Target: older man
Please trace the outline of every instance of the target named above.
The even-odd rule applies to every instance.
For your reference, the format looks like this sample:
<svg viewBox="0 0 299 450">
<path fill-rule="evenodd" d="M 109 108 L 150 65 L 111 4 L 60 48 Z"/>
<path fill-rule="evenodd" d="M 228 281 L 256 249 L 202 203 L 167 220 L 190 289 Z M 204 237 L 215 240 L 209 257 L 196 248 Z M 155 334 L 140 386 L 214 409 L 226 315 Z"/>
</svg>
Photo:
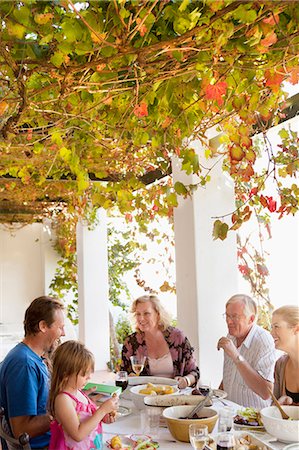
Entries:
<svg viewBox="0 0 299 450">
<path fill-rule="evenodd" d="M 257 313 L 257 308 L 255 303 L 249 296 L 238 294 L 230 298 L 226 304 L 226 309 L 225 316 L 228 328 L 228 336 L 220 338 L 217 345 L 218 350 L 223 349 L 224 353 L 223 379 L 220 387 L 226 391 L 230 400 L 247 407 L 251 407 L 262 408 L 271 404 L 270 396 L 268 388 L 273 389 L 273 377 L 276 358 L 274 343 L 273 339 L 268 331 L 254 323 Z"/>
<path fill-rule="evenodd" d="M 49 383 L 49 372 L 42 356 L 51 351 L 57 340 L 64 335 L 64 321 L 63 304 L 51 297 L 44 296 L 34 299 L 25 312 L 24 324 L 25 336 L 22 342 L 18 344 L 7 354 L 0 367 L 0 405 L 4 407 L 7 421 L 15 438 L 26 431 L 30 436 L 30 444 L 33 449 L 46 449 L 49 443 L 50 416 L 47 412 L 47 407 Z"/>
</svg>

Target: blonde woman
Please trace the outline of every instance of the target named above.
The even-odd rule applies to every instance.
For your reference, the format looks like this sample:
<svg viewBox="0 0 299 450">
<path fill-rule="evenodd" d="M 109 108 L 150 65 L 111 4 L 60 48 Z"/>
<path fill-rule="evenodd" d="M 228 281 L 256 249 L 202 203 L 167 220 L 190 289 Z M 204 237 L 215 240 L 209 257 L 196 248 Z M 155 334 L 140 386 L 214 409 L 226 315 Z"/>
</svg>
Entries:
<svg viewBox="0 0 299 450">
<path fill-rule="evenodd" d="M 199 371 L 193 354 L 194 350 L 189 341 L 182 331 L 170 325 L 171 321 L 170 316 L 163 307 L 159 299 L 153 295 L 146 295 L 136 299 L 132 304 L 131 311 L 135 324 L 135 332 L 127 337 L 123 345 L 121 370 L 126 370 L 129 374 L 133 372 L 130 357 L 134 355 L 146 356 L 146 360 L 144 368 L 140 375 L 164 376 L 178 379 L 179 385 L 182 389 L 195 384 L 199 377 Z"/>
<path fill-rule="evenodd" d="M 275 367 L 275 373 L 274 394 L 281 404 L 288 404 L 299 405 L 299 307 L 294 305 L 288 305 L 279 308 L 274 311 L 272 317 L 272 334 L 275 344 L 275 348 L 284 351 L 285 355 L 281 356 L 277 361 Z"/>
</svg>

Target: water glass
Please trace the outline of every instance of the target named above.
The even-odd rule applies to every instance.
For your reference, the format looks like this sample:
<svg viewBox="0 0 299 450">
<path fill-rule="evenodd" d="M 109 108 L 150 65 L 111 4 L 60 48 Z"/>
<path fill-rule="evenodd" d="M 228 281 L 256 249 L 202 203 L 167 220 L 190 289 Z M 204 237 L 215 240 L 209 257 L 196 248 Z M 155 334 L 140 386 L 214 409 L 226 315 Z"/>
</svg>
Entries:
<svg viewBox="0 0 299 450">
<path fill-rule="evenodd" d="M 218 432 L 228 432 L 232 430 L 233 428 L 233 421 L 234 413 L 233 409 L 229 406 L 226 406 L 219 410 L 218 430 Z"/>
<path fill-rule="evenodd" d="M 208 440 L 208 429 L 207 425 L 191 424 L 189 426 L 189 436 L 190 442 L 194 450 L 195 449 L 203 449 L 205 446 Z"/>
<path fill-rule="evenodd" d="M 141 425 L 142 433 L 147 434 L 149 434 L 152 438 L 157 439 L 159 438 L 159 432 L 160 420 L 161 412 L 160 408 L 150 407 L 147 408 L 142 410 L 141 411 Z"/>
</svg>

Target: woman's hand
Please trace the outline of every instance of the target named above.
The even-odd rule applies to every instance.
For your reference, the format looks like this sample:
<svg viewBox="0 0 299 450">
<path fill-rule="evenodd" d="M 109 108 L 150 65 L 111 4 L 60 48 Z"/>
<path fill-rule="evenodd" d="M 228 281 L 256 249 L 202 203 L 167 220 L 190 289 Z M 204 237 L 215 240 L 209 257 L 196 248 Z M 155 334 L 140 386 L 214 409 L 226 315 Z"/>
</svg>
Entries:
<svg viewBox="0 0 299 450">
<path fill-rule="evenodd" d="M 188 387 L 188 383 L 185 377 L 184 377 L 179 376 L 174 378 L 178 381 L 178 385 L 179 389 L 184 389 Z"/>
<path fill-rule="evenodd" d="M 278 402 L 282 405 L 292 405 L 293 403 L 293 401 L 291 397 L 284 395 L 286 396 L 281 396 L 278 400 Z"/>
</svg>

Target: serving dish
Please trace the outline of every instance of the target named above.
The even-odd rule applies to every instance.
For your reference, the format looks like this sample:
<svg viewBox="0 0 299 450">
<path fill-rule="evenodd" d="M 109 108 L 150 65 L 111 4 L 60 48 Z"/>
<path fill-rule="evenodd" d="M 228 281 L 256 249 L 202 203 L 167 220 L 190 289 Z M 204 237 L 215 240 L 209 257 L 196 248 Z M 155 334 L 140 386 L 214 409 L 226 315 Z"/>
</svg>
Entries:
<svg viewBox="0 0 299 450">
<path fill-rule="evenodd" d="M 144 398 L 149 395 L 149 391 L 148 393 L 140 393 L 140 391 L 146 390 L 151 388 L 148 388 L 148 385 L 135 385 L 130 388 L 130 391 L 131 399 L 134 403 L 137 409 L 145 409 Z M 171 387 L 173 391 L 171 394 L 163 394 L 163 397 L 167 398 L 166 397 L 171 395 L 175 395 L 179 394 L 179 390 L 177 386 L 171 386 Z M 169 386 L 171 385 L 166 385 L 158 384 L 153 386 L 158 387 L 162 387 Z"/>
<path fill-rule="evenodd" d="M 155 384 L 161 384 L 173 386 L 177 386 L 178 385 L 178 381 L 174 379 L 165 377 L 149 376 L 130 376 L 132 377 L 128 377 L 128 382 L 129 386 L 133 386 L 137 385 L 150 383 Z"/>
<path fill-rule="evenodd" d="M 192 424 L 203 425 L 207 425 L 210 434 L 213 430 L 218 418 L 218 414 L 216 410 L 215 410 L 210 407 L 204 407 L 198 414 L 199 417 L 196 419 L 185 419 L 186 416 L 191 412 L 194 407 L 193 405 L 189 406 L 183 405 L 185 406 L 175 406 L 164 409 L 162 414 L 166 421 L 169 430 L 172 435 L 176 440 L 184 442 L 189 442 L 189 425 Z"/>
<path fill-rule="evenodd" d="M 205 398 L 204 396 L 196 395 L 170 395 L 164 396 L 159 395 L 155 396 L 147 396 L 143 399 L 146 406 L 160 407 L 163 408 L 174 406 L 189 405 L 194 405 L 198 404 L 200 400 L 204 400 Z"/>
<path fill-rule="evenodd" d="M 287 443 L 295 443 L 299 442 L 299 407 L 291 405 L 281 405 L 284 411 L 289 415 L 290 419 L 286 420 L 282 418 L 280 412 L 276 406 L 271 406 L 264 408 L 260 411 L 263 423 L 266 430 L 269 434 L 277 438 L 279 441 Z"/>
</svg>

